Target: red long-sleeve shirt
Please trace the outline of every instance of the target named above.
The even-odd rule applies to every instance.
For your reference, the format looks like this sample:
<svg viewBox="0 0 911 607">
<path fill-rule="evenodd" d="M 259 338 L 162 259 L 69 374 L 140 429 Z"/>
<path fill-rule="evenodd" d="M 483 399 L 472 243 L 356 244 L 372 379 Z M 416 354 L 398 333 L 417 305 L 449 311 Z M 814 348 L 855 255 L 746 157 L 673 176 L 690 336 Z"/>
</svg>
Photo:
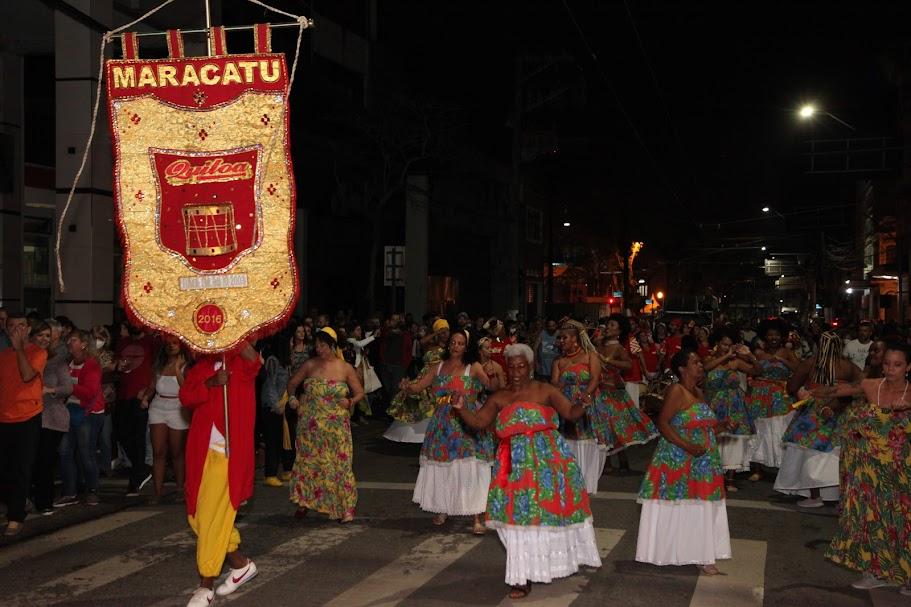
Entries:
<svg viewBox="0 0 911 607">
<path fill-rule="evenodd" d="M 75 380 L 73 387 L 72 397 L 78 399 L 80 406 L 88 413 L 104 413 L 105 405 L 101 386 L 102 372 L 99 362 L 93 357 L 87 357 L 81 367 L 70 363 L 70 374 Z"/>
<path fill-rule="evenodd" d="M 226 358 L 229 377 L 227 387 L 230 427 L 228 473 L 229 494 L 234 510 L 239 508 L 240 503 L 252 496 L 254 475 L 254 433 L 256 402 L 255 393 L 255 379 L 261 365 L 259 357 L 250 362 L 237 354 L 228 354 Z M 225 426 L 223 387 L 219 386 L 210 388 L 205 382 L 216 374 L 215 363 L 221 361 L 221 356 L 210 356 L 202 359 L 187 371 L 179 392 L 179 397 L 182 405 L 193 410 L 186 446 L 185 457 L 186 472 L 185 489 L 187 511 L 189 515 L 195 515 L 198 495 L 204 465 L 208 450 L 213 424 L 222 435 L 226 435 Z"/>
</svg>

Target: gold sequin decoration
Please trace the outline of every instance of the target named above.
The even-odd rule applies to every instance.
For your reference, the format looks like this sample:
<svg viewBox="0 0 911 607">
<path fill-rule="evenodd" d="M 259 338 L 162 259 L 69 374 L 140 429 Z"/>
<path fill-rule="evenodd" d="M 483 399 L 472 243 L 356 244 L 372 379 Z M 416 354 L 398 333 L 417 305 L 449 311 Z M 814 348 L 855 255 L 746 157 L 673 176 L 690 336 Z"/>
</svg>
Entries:
<svg viewBox="0 0 911 607">
<path fill-rule="evenodd" d="M 129 305 L 140 320 L 149 326 L 180 335 L 191 347 L 200 351 L 216 352 L 231 348 L 252 331 L 276 321 L 287 313 L 292 303 L 297 270 L 289 254 L 292 221 L 291 170 L 287 149 L 284 95 L 273 92 L 264 93 L 248 90 L 235 100 L 210 110 L 187 109 L 164 103 L 150 96 L 117 99 L 113 104 L 113 130 L 120 153 L 115 175 L 121 226 L 130 256 L 124 270 L 125 292 Z M 151 148 L 198 152 L 227 151 L 261 145 L 256 178 L 257 206 L 263 231 L 260 244 L 223 270 L 207 272 L 192 270 L 179 255 L 160 245 L 158 235 L 158 184 L 150 158 Z M 247 275 L 247 287 L 180 290 L 180 278 L 195 274 L 200 275 L 226 273 Z M 227 322 L 217 334 L 202 334 L 193 323 L 193 311 L 206 301 L 217 303 L 226 311 Z M 276 190 L 273 195 L 265 195 L 262 184 L 272 184 Z M 142 288 L 149 281 L 156 288 L 148 295 Z M 265 113 L 272 117 L 267 126 L 260 120 Z M 274 277 L 282 277 L 277 288 L 270 284 Z M 136 191 L 155 194 L 136 199 Z M 142 117 L 139 122 L 130 119 L 134 114 Z M 207 132 L 203 139 L 199 134 L 202 128 Z"/>
</svg>

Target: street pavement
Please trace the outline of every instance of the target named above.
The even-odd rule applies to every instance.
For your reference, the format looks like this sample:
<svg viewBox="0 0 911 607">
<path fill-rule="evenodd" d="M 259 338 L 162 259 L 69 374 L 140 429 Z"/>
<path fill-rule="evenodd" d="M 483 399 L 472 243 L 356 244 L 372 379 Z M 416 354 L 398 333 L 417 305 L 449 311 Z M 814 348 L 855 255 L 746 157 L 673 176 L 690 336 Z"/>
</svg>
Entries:
<svg viewBox="0 0 911 607">
<path fill-rule="evenodd" d="M 287 488 L 256 487 L 255 496 L 242 508 L 238 520 L 243 550 L 256 561 L 260 574 L 233 594 L 212 604 L 274 607 L 305 605 L 352 607 L 510 605 L 503 580 L 505 553 L 494 532 L 481 537 L 470 534 L 470 517 L 454 517 L 439 529 L 410 501 L 417 472 L 419 445 L 394 444 L 380 438 L 386 424 L 376 420 L 354 428 L 359 499 L 355 523 L 344 526 L 313 513 L 304 522 L 293 519 Z M 794 499 L 773 493 L 770 479 L 756 483 L 740 480 L 741 490 L 727 500 L 734 559 L 718 562 L 724 576 L 699 576 L 695 567 L 658 567 L 634 562 L 639 508 L 634 498 L 653 447 L 653 443 L 629 450 L 633 472 L 625 477 L 606 473 L 591 504 L 604 567 L 544 585 L 534 585 L 530 597 L 513 603 L 539 607 L 622 605 L 632 607 L 911 606 L 911 600 L 892 589 L 861 591 L 849 587 L 858 575 L 827 562 L 822 555 L 837 523 L 837 512 L 831 506 L 805 512 L 793 505 Z M 0 605 L 131 606 L 183 607 L 196 584 L 193 535 L 187 529 L 184 506 L 172 498 L 150 505 L 147 497 L 124 499 L 125 482 L 113 478 L 105 483 L 100 507 L 74 505 L 47 517 L 29 517 L 26 534 L 14 539 L 0 539 Z"/>
</svg>

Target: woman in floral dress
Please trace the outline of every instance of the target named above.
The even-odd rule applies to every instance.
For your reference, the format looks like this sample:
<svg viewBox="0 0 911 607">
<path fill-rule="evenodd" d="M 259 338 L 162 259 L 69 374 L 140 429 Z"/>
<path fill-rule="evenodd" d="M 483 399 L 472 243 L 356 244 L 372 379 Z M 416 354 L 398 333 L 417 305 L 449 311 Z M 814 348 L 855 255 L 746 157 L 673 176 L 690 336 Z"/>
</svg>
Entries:
<svg viewBox="0 0 911 607">
<path fill-rule="evenodd" d="M 723 329 L 715 332 L 710 338 L 711 352 L 702 360 L 706 373 L 705 388 L 707 402 L 715 413 L 720 425 L 717 435 L 722 466 L 726 472 L 726 488 L 729 493 L 738 491 L 734 479 L 735 473 L 749 470 L 750 454 L 748 447 L 750 440 L 755 433 L 755 427 L 746 405 L 744 392 L 741 382 L 741 373 L 751 376 L 761 373 L 762 369 L 757 359 L 746 346 L 740 344 L 740 336 L 735 330 Z"/>
<path fill-rule="evenodd" d="M 867 404 L 851 407 L 842 420 L 837 439 L 842 445 L 842 483 L 843 497 L 838 529 L 825 554 L 827 558 L 846 567 L 863 573 L 863 577 L 852 585 L 856 588 L 867 589 L 892 585 L 902 585 L 900 593 L 911 597 L 911 393 L 907 377 L 911 369 L 911 349 L 905 344 L 888 344 L 883 361 L 883 379 L 866 379 L 860 384 Z"/>
<path fill-rule="evenodd" d="M 840 337 L 834 332 L 825 332 L 820 337 L 818 353 L 802 364 L 789 381 L 789 391 L 798 393 L 798 398 L 806 402 L 799 409 L 783 436 L 784 452 L 780 468 L 774 484 L 774 490 L 791 495 L 800 495 L 807 498 L 796 503 L 801 507 L 812 508 L 824 506 L 823 500 L 835 502 L 839 499 L 839 462 L 840 450 L 833 442 L 839 423 L 840 414 L 851 399 L 836 399 L 837 384 L 859 385 L 863 377 L 862 371 L 848 359 L 842 356 L 844 345 Z"/>
<path fill-rule="evenodd" d="M 598 491 L 598 482 L 603 472 L 609 450 L 614 447 L 615 441 L 609 422 L 609 413 L 603 400 L 597 394 L 600 383 L 601 369 L 601 360 L 583 325 L 570 319 L 562 324 L 557 339 L 563 355 L 553 363 L 551 384 L 558 388 L 571 403 L 589 405 L 584 416 L 574 422 L 561 421 L 561 430 L 582 472 L 586 488 L 590 494 Z"/>
<path fill-rule="evenodd" d="M 289 406 L 299 412 L 296 443 L 296 454 L 291 477 L 291 501 L 299 505 L 294 517 L 305 518 L 309 508 L 324 513 L 343 523 L 351 522 L 354 517 L 357 495 L 352 465 L 353 452 L 350 425 L 350 415 L 356 403 L 365 396 L 355 369 L 341 358 L 335 331 L 329 327 L 323 327 L 315 336 L 316 356 L 305 361 L 288 382 Z M 297 399 L 297 389 L 303 383 L 302 397 Z"/>
<path fill-rule="evenodd" d="M 480 407 L 478 396 L 490 380 L 477 360 L 477 344 L 466 330 L 456 330 L 452 334 L 442 360 L 433 370 L 414 383 L 403 380 L 400 388 L 412 395 L 430 387 L 435 408 L 425 434 L 420 456 L 420 468 L 413 495 L 413 501 L 426 511 L 435 513 L 433 525 L 443 525 L 449 516 L 474 515 L 473 533 L 481 535 L 485 530 L 479 515 L 484 512 L 490 480 L 490 469 L 494 453 L 493 436 L 487 431 L 475 432 L 467 429 L 450 405 L 455 397 L 461 398 L 467 408 L 473 410 Z"/>
<path fill-rule="evenodd" d="M 607 414 L 614 445 L 608 452 L 608 468 L 610 455 L 616 453 L 618 457 L 618 471 L 622 475 L 629 471 L 629 463 L 624 451 L 627 447 L 647 443 L 658 436 L 658 431 L 651 419 L 637 407 L 627 390 L 625 380 L 622 374 L 632 368 L 632 362 L 628 351 L 622 342 L 627 336 L 628 320 L 620 315 L 612 315 L 606 323 L 604 338 L 600 340 L 598 350 L 602 364 L 599 400 Z"/>
<path fill-rule="evenodd" d="M 748 406 L 756 431 L 750 446 L 751 454 L 750 460 L 755 463 L 750 480 L 757 481 L 761 479 L 760 465 L 775 468 L 780 467 L 783 451 L 782 438 L 794 414 L 790 406 L 793 401 L 787 391 L 787 381 L 799 365 L 799 361 L 792 351 L 784 345 L 783 341 L 788 332 L 788 324 L 780 318 L 772 318 L 762 322 L 759 327 L 759 334 L 764 341 L 763 347 L 754 352 L 762 368 L 761 375 L 749 379 Z"/>
<path fill-rule="evenodd" d="M 423 443 L 426 430 L 434 410 L 433 393 L 429 387 L 416 393 L 410 393 L 403 389 L 396 394 L 387 410 L 387 414 L 393 418 L 393 422 L 383 435 L 385 439 L 396 442 Z M 418 379 L 411 383 L 415 384 L 428 374 L 432 375 L 434 370 L 441 360 L 450 336 L 450 328 L 446 319 L 438 319 L 433 324 L 433 343 L 428 344 L 423 356 L 423 366 L 418 375 Z"/>
<path fill-rule="evenodd" d="M 672 358 L 671 368 L 681 381 L 668 389 L 657 423 L 661 436 L 651 462 L 643 478 L 638 501 L 642 506 L 635 560 L 659 565 L 698 565 L 704 574 L 713 575 L 720 573 L 715 565 L 717 559 L 731 559 L 731 549 L 725 501 L 724 477 L 714 431 L 718 421 L 697 384 L 702 380 L 704 373 L 701 361 L 694 350 L 684 348 Z"/>
<path fill-rule="evenodd" d="M 487 501 L 487 527 L 495 529 L 506 550 L 506 582 L 510 587 L 509 597 L 516 600 L 529 594 L 532 582 L 550 583 L 553 579 L 573 575 L 582 566 L 601 567 L 601 561 L 595 541 L 590 505 L 581 472 L 558 428 L 558 414 L 569 420 L 579 419 L 585 412 L 584 405 L 571 403 L 553 386 L 532 380 L 533 352 L 526 344 L 513 344 L 505 348 L 509 386 L 493 394 L 479 411 L 472 411 L 463 405 L 461 397 L 454 405 L 464 423 L 475 429 L 487 428 L 495 419 L 499 444 Z"/>
</svg>

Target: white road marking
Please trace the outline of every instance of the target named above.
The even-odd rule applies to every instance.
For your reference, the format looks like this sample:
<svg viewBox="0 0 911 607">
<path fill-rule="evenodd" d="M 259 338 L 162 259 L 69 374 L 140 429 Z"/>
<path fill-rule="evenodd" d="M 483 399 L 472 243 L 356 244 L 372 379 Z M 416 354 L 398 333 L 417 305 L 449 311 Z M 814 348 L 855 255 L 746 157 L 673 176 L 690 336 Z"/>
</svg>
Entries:
<svg viewBox="0 0 911 607">
<path fill-rule="evenodd" d="M 143 570 L 165 560 L 173 557 L 175 552 L 195 546 L 195 537 L 188 528 L 122 554 L 96 562 L 91 565 L 79 569 L 70 574 L 55 578 L 31 591 L 19 593 L 4 600 L 4 605 L 51 605 L 68 600 Z"/>
<path fill-rule="evenodd" d="M 726 503 L 727 507 L 754 509 L 795 513 L 794 509 L 756 500 L 734 499 L 727 498 Z M 414 483 L 381 482 L 360 481 L 356 484 L 358 489 L 414 491 Z M 636 501 L 638 494 L 633 492 L 623 492 L 599 491 L 598 493 L 589 495 L 591 499 L 602 500 Z"/>
<path fill-rule="evenodd" d="M 135 510 L 117 512 L 99 519 L 84 523 L 13 545 L 0 550 L 0 569 L 20 560 L 33 558 L 91 538 L 124 526 L 153 517 L 161 513 L 161 511 L 149 511 Z"/>
<path fill-rule="evenodd" d="M 505 607 L 514 605 L 519 606 L 552 607 L 568 607 L 578 598 L 590 581 L 593 569 L 584 568 L 577 574 L 564 579 L 555 580 L 549 584 L 532 584 L 532 592 L 525 598 L 514 601 L 507 596 L 499 605 Z M 595 528 L 595 534 L 600 556 L 603 562 L 616 546 L 626 531 L 615 529 Z"/>
<path fill-rule="evenodd" d="M 303 565 L 305 561 L 318 555 L 367 530 L 365 526 L 354 524 L 347 524 L 311 529 L 298 536 L 277 546 L 267 553 L 258 556 L 254 559 L 259 574 L 226 598 L 230 602 L 283 576 L 296 567 Z M 192 586 L 149 607 L 178 607 L 184 605 L 197 586 Z"/>
<path fill-rule="evenodd" d="M 765 567 L 767 544 L 763 541 L 731 539 L 732 559 L 717 562 L 717 566 L 724 575 L 708 576 L 703 574 L 699 576 L 689 607 L 762 607 L 764 594 Z"/>
<path fill-rule="evenodd" d="M 481 542 L 481 537 L 466 535 L 441 535 L 432 537 L 414 547 L 407 553 L 377 571 L 326 604 L 325 607 L 393 607 L 417 590 Z"/>
</svg>

